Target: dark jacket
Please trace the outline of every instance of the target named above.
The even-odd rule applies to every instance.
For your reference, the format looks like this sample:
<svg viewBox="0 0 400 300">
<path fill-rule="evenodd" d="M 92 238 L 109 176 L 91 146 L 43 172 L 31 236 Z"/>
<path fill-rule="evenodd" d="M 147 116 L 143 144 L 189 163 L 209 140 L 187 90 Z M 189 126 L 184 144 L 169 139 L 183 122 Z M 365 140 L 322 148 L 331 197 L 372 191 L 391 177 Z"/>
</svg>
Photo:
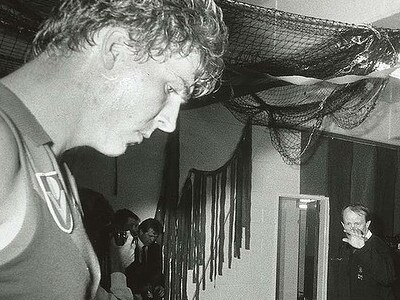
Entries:
<svg viewBox="0 0 400 300">
<path fill-rule="evenodd" d="M 162 252 L 161 247 L 158 243 L 153 243 L 147 247 L 147 255 L 143 255 L 141 260 L 140 257 L 141 253 L 138 247 L 135 256 L 135 260 L 126 270 L 127 284 L 131 289 L 134 294 L 142 294 L 143 299 L 147 299 L 146 294 L 148 287 L 153 288 L 157 286 L 164 286 L 164 278 L 162 272 Z"/>
<path fill-rule="evenodd" d="M 337 299 L 344 300 L 394 300 L 391 288 L 395 275 L 393 259 L 390 249 L 386 243 L 377 236 L 372 235 L 366 242 L 363 248 L 359 249 L 355 249 L 346 243 L 342 246 L 340 256 L 339 280 L 340 292 Z"/>
</svg>

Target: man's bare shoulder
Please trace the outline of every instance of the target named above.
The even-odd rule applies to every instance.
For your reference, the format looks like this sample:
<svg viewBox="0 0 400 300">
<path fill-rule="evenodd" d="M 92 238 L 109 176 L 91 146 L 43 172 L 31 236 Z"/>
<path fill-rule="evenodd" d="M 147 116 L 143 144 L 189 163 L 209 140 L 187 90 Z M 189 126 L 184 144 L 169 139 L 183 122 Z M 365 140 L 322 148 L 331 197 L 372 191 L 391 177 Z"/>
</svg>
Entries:
<svg viewBox="0 0 400 300">
<path fill-rule="evenodd" d="M 21 176 L 18 144 L 13 132 L 13 131 L 5 120 L 0 116 L 0 187 L 0 251 L 10 244 L 15 238 L 20 231 L 25 217 L 26 198 L 25 196 L 26 190 L 24 186 L 25 182 Z M 9 259 L 18 253 L 18 249 L 14 249 L 11 256 L 5 256 Z"/>
<path fill-rule="evenodd" d="M 4 119 L 0 115 L 0 178 L 1 176 L 0 185 L 0 198 L 2 198 L 8 194 L 12 190 L 12 186 L 20 168 L 18 147 L 17 142 L 13 133 L 11 129 Z"/>
</svg>

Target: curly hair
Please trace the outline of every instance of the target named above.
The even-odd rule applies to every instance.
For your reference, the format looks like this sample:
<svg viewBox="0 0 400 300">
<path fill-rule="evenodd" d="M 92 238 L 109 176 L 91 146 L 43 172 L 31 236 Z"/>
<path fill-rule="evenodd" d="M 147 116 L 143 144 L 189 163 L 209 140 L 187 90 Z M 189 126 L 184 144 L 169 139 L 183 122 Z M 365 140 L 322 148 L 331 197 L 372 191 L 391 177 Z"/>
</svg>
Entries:
<svg viewBox="0 0 400 300">
<path fill-rule="evenodd" d="M 191 52 L 196 51 L 200 54 L 201 62 L 197 71 L 193 96 L 198 97 L 207 94 L 213 90 L 221 75 L 224 65 L 222 57 L 226 48 L 228 36 L 227 29 L 224 23 L 221 9 L 211 0 L 66 0 L 53 10 L 51 15 L 42 25 L 37 33 L 33 43 L 35 56 L 45 51 L 51 54 L 63 54 L 73 51 L 78 51 L 95 44 L 94 39 L 96 32 L 106 27 L 118 27 L 123 28 L 128 32 L 130 40 L 126 45 L 131 47 L 138 61 L 146 61 L 150 58 L 166 60 L 174 54 L 178 53 L 183 56 L 188 56 Z"/>
</svg>

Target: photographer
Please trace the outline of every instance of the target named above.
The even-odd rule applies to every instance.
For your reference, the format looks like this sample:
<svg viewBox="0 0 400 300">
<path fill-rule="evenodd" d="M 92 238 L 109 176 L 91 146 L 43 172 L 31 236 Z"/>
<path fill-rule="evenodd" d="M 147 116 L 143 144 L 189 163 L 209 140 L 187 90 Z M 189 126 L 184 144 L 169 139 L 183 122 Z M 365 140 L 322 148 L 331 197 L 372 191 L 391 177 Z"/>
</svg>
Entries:
<svg viewBox="0 0 400 300">
<path fill-rule="evenodd" d="M 101 273 L 101 278 L 100 285 L 102 289 L 97 290 L 96 299 L 107 299 L 112 300 L 116 299 L 123 300 L 134 300 L 131 290 L 127 287 L 125 273 L 125 269 L 135 260 L 135 252 L 137 237 L 137 227 L 140 221 L 138 217 L 130 211 L 126 212 L 125 210 L 114 212 L 107 199 L 100 193 L 87 188 L 79 188 L 78 192 L 83 212 L 83 222 L 85 230 L 99 262 Z M 131 220 L 133 218 L 135 222 Z"/>
<path fill-rule="evenodd" d="M 126 209 L 120 209 L 115 212 L 112 219 L 111 229 L 107 238 L 109 242 L 108 253 L 105 264 L 100 263 L 102 271 L 102 282 L 103 286 L 109 293 L 112 300 L 114 295 L 118 299 L 125 299 L 127 300 L 134 299 L 131 291 L 127 286 L 125 274 L 126 269 L 135 259 L 135 250 L 137 245 L 138 229 L 140 218 L 130 210 Z M 99 298 L 103 299 L 105 295 L 101 295 Z"/>
<path fill-rule="evenodd" d="M 134 213 L 128 209 L 124 208 L 125 209 L 120 209 L 116 211 L 113 218 L 114 230 L 114 231 L 116 235 L 116 239 L 117 245 L 123 241 L 119 239 L 126 239 L 126 235 L 123 234 L 129 231 L 135 240 L 138 236 L 138 227 L 140 223 L 140 218 Z M 118 234 L 122 233 L 122 236 Z M 120 246 L 123 244 L 119 244 Z"/>
<path fill-rule="evenodd" d="M 99 289 L 95 299 L 108 299 L 112 300 L 116 299 L 121 300 L 130 300 L 134 299 L 133 295 L 131 291 L 127 286 L 126 280 L 125 273 L 126 268 L 135 260 L 135 251 L 137 240 L 131 235 L 130 231 L 126 231 L 126 239 L 123 245 L 119 246 L 116 242 L 118 242 L 114 235 L 111 239 L 110 246 L 110 268 L 111 272 L 110 277 L 110 285 L 109 292 L 104 291 L 106 290 Z"/>
</svg>

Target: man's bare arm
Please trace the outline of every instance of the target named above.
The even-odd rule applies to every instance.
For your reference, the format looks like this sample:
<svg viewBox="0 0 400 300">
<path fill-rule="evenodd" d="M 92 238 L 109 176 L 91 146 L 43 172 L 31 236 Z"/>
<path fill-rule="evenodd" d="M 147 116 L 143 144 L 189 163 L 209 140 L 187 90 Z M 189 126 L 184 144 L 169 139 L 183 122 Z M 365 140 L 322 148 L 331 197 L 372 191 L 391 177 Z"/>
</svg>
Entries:
<svg viewBox="0 0 400 300">
<path fill-rule="evenodd" d="M 24 181 L 20 172 L 20 163 L 19 159 L 18 146 L 12 131 L 4 119 L 0 117 L 0 202 L 0 250 L 9 244 L 15 237 L 22 225 L 25 212 L 25 199 L 26 188 L 24 185 Z"/>
</svg>

